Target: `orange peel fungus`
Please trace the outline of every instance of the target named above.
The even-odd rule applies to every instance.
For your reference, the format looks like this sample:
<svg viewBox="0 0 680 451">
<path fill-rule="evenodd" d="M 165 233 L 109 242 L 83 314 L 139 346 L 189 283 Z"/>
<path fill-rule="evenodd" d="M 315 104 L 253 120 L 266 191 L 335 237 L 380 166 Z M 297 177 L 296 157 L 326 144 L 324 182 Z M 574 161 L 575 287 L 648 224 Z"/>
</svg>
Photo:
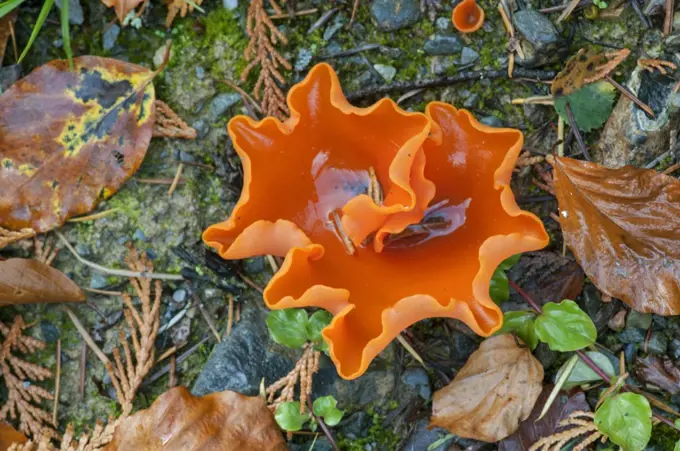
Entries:
<svg viewBox="0 0 680 451">
<path fill-rule="evenodd" d="M 269 308 L 319 307 L 330 311 L 335 317 L 323 333 L 340 376 L 352 380 L 365 372 L 370 362 L 405 328 L 427 317 L 452 317 L 463 321 L 477 333 L 486 337 L 501 328 L 502 313 L 489 297 L 489 284 L 495 268 L 505 259 L 517 253 L 540 249 L 549 241 L 540 219 L 518 208 L 508 182 L 522 145 L 522 134 L 518 130 L 491 128 L 478 123 L 468 112 L 443 103 L 430 103 L 425 114 L 404 112 L 391 99 L 382 100 L 368 108 L 355 108 L 346 101 L 335 73 L 328 64 L 318 64 L 287 96 L 292 117 L 282 122 L 270 117 L 258 122 L 244 116 L 234 117 L 227 128 L 244 166 L 244 188 L 229 220 L 208 227 L 202 238 L 226 260 L 271 254 L 286 258 L 264 291 L 264 300 Z"/>
<path fill-rule="evenodd" d="M 475 0 L 462 0 L 454 9 L 452 15 L 452 22 L 457 30 L 463 33 L 471 33 L 477 31 L 483 24 L 485 17 L 485 11 L 477 4 Z"/>
</svg>

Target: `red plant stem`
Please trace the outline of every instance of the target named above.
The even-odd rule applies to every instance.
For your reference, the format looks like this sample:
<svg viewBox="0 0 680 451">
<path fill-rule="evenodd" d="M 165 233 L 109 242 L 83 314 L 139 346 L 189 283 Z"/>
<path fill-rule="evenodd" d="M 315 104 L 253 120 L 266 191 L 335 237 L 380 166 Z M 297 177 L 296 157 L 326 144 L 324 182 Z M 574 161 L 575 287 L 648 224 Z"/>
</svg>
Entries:
<svg viewBox="0 0 680 451">
<path fill-rule="evenodd" d="M 577 350 L 576 353 L 584 362 L 590 368 L 604 381 L 609 385 L 613 385 L 609 377 L 586 353 L 581 350 Z M 542 314 L 542 309 L 539 304 L 534 301 L 531 297 L 512 280 L 508 279 L 509 285 L 513 287 L 530 305 L 538 314 Z M 653 417 L 666 424 L 676 430 L 680 431 L 680 429 L 670 420 L 655 412 L 652 412 Z M 628 387 L 624 385 L 621 391 L 629 391 Z"/>
</svg>

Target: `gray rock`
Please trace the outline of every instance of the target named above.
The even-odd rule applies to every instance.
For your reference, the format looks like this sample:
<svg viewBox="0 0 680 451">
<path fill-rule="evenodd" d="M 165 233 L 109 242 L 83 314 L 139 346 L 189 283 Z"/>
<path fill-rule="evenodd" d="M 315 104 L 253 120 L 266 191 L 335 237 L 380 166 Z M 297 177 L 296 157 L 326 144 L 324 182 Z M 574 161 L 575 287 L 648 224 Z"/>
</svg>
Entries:
<svg viewBox="0 0 680 451">
<path fill-rule="evenodd" d="M 680 51 L 680 32 L 675 32 L 667 37 L 664 42 L 664 46 L 667 51 L 672 52 L 676 52 Z"/>
<path fill-rule="evenodd" d="M 101 289 L 107 286 L 109 284 L 108 283 L 105 277 L 101 274 L 97 272 L 93 272 L 91 277 L 90 284 L 90 288 L 97 289 Z"/>
<path fill-rule="evenodd" d="M 518 64 L 524 67 L 535 67 L 557 61 L 560 57 L 559 52 L 557 52 L 560 40 L 558 32 L 554 25 L 546 16 L 535 10 L 522 10 L 515 13 L 512 20 L 516 30 L 520 37 L 520 45 L 523 51 L 525 59 L 517 58 Z"/>
<path fill-rule="evenodd" d="M 680 359 L 680 339 L 674 338 L 669 344 L 668 346 L 669 356 L 676 360 L 676 361 Z"/>
<path fill-rule="evenodd" d="M 255 257 L 249 258 L 244 260 L 244 267 L 245 271 L 249 274 L 256 275 L 262 272 L 265 268 L 264 257 Z"/>
<path fill-rule="evenodd" d="M 339 431 L 343 436 L 353 440 L 355 440 L 366 435 L 368 430 L 373 423 L 373 420 L 367 412 L 363 411 L 358 411 L 342 421 Z"/>
<path fill-rule="evenodd" d="M 224 336 L 221 343 L 217 344 L 197 379 L 192 389 L 193 395 L 202 396 L 209 393 L 230 390 L 251 396 L 259 394 L 260 381 L 264 378 L 266 384 L 271 383 L 286 375 L 292 369 L 294 364 L 293 360 L 286 357 L 286 348 L 274 343 L 269 334 L 265 322 L 267 310 L 261 305 L 261 301 L 251 300 L 242 305 L 241 320 L 233 326 L 231 336 Z"/>
<path fill-rule="evenodd" d="M 308 67 L 311 62 L 313 55 L 309 49 L 305 48 L 300 48 L 297 55 L 294 68 L 298 72 L 303 71 Z"/>
<path fill-rule="evenodd" d="M 330 41 L 335 35 L 345 24 L 345 19 L 343 15 L 336 15 L 332 23 L 325 28 L 323 35 L 323 39 L 326 41 Z"/>
<path fill-rule="evenodd" d="M 229 10 L 233 10 L 237 8 L 238 8 L 238 0 L 222 0 L 223 7 Z"/>
<path fill-rule="evenodd" d="M 53 323 L 49 321 L 44 320 L 40 322 L 40 329 L 42 336 L 42 340 L 49 343 L 56 343 L 60 336 L 60 331 Z"/>
<path fill-rule="evenodd" d="M 429 378 L 427 373 L 423 368 L 417 367 L 419 368 L 410 368 L 405 371 L 404 372 L 401 377 L 402 382 L 411 387 L 426 401 L 430 400 L 432 395 L 432 391 Z"/>
<path fill-rule="evenodd" d="M 663 332 L 651 332 L 648 344 L 648 352 L 651 354 L 662 355 L 666 354 L 668 347 L 668 340 Z"/>
<path fill-rule="evenodd" d="M 120 33 L 120 27 L 116 24 L 112 24 L 103 34 L 102 38 L 104 50 L 110 50 L 113 48 Z"/>
<path fill-rule="evenodd" d="M 376 404 L 383 405 L 396 387 L 396 381 L 394 372 L 391 368 L 387 368 L 380 364 L 373 364 L 360 378 L 350 381 L 340 378 L 332 362 L 324 355 L 321 360 L 321 369 L 314 377 L 313 392 L 314 398 L 321 396 L 332 395 L 338 400 L 338 407 L 349 411 L 364 410 L 369 406 Z"/>
<path fill-rule="evenodd" d="M 402 449 L 410 451 L 423 451 L 427 450 L 432 451 L 446 451 L 451 443 L 451 441 L 448 441 L 430 450 L 429 446 L 449 434 L 447 433 L 449 432 L 441 428 L 434 428 L 430 430 L 426 429 L 429 424 L 427 420 L 419 420 L 416 425 L 415 429 Z"/>
<path fill-rule="evenodd" d="M 79 0 L 69 0 L 68 7 L 69 19 L 69 23 L 73 25 L 82 25 L 84 22 L 84 15 L 82 7 Z M 56 0 L 55 2 L 58 8 L 61 10 L 62 0 Z"/>
<path fill-rule="evenodd" d="M 623 343 L 629 344 L 642 343 L 645 338 L 645 334 L 644 330 L 639 329 L 635 328 L 627 328 L 618 334 L 619 340 Z"/>
<path fill-rule="evenodd" d="M 196 66 L 195 68 L 195 72 L 196 76 L 199 80 L 201 80 L 205 79 L 206 74 L 204 68 L 200 66 Z"/>
<path fill-rule="evenodd" d="M 203 119 L 199 119 L 192 124 L 192 126 L 197 132 L 197 137 L 200 139 L 204 138 L 208 133 L 210 131 L 210 127 L 207 120 Z"/>
<path fill-rule="evenodd" d="M 504 127 L 504 125 L 502 121 L 498 117 L 491 115 L 490 116 L 486 116 L 480 119 L 480 122 L 485 125 L 492 127 L 500 128 Z"/>
<path fill-rule="evenodd" d="M 10 66 L 0 67 L 0 94 L 7 90 L 12 84 L 18 80 L 21 74 L 21 68 L 19 64 L 15 64 Z"/>
<path fill-rule="evenodd" d="M 602 305 L 602 302 L 598 290 L 593 285 L 589 284 L 584 287 L 583 292 L 582 299 L 580 303 L 583 309 L 590 317 L 594 317 L 599 311 Z"/>
<path fill-rule="evenodd" d="M 469 47 L 462 48 L 462 51 L 460 61 L 460 65 L 467 65 L 473 63 L 479 59 L 479 53 Z"/>
<path fill-rule="evenodd" d="M 551 350 L 547 344 L 540 342 L 536 348 L 534 354 L 535 356 L 546 370 L 553 366 L 556 361 L 558 356 L 557 352 Z"/>
<path fill-rule="evenodd" d="M 451 17 L 441 17 L 437 19 L 435 23 L 438 30 L 445 31 L 451 29 Z"/>
<path fill-rule="evenodd" d="M 375 69 L 382 77 L 387 83 L 391 82 L 396 74 L 396 69 L 392 66 L 380 64 L 374 64 Z"/>
<path fill-rule="evenodd" d="M 374 0 L 371 5 L 371 12 L 381 31 L 393 31 L 410 26 L 418 22 L 421 18 L 420 4 L 418 0 Z"/>
<path fill-rule="evenodd" d="M 473 93 L 464 101 L 463 105 L 464 107 L 469 109 L 474 108 L 477 104 L 479 100 L 479 94 L 475 93 Z"/>
<path fill-rule="evenodd" d="M 224 93 L 216 96 L 211 102 L 209 107 L 208 116 L 208 121 L 213 122 L 220 118 L 227 110 L 241 100 L 241 96 L 236 93 Z"/>
<path fill-rule="evenodd" d="M 651 314 L 642 313 L 632 310 L 628 314 L 626 320 L 626 328 L 634 328 L 647 329 L 651 326 L 653 318 Z"/>
<path fill-rule="evenodd" d="M 179 289 L 175 291 L 174 290 L 172 297 L 173 301 L 178 303 L 182 303 L 186 300 L 187 296 L 187 291 L 184 289 Z"/>
<path fill-rule="evenodd" d="M 463 45 L 457 36 L 445 34 L 438 34 L 426 42 L 423 49 L 428 55 L 450 55 L 459 52 L 463 47 Z"/>
<path fill-rule="evenodd" d="M 593 159 L 603 165 L 614 168 L 630 165 L 641 167 L 646 165 L 667 151 L 671 134 L 680 126 L 680 94 L 671 93 L 676 80 L 659 72 L 649 73 L 638 66 L 632 73 L 629 80 L 624 85 L 643 102 L 653 110 L 656 118 L 651 118 L 626 97 L 621 96 L 606 124 L 597 145 L 592 148 Z"/>
</svg>

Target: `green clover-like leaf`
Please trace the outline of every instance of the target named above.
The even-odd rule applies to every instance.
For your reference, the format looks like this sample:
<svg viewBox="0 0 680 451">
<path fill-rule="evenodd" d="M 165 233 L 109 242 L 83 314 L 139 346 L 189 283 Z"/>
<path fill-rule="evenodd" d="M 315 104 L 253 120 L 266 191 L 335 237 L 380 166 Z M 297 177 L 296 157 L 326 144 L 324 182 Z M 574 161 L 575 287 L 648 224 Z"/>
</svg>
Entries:
<svg viewBox="0 0 680 451">
<path fill-rule="evenodd" d="M 652 413 L 650 405 L 646 398 L 634 393 L 622 393 L 606 399 L 596 412 L 594 422 L 600 432 L 608 436 L 612 442 L 618 445 L 626 451 L 640 451 L 644 450 L 651 437 L 652 423 Z"/>
<path fill-rule="evenodd" d="M 605 81 L 598 82 L 589 84 L 578 90 L 565 96 L 558 97 L 554 99 L 554 105 L 557 112 L 568 125 L 569 122 L 566 111 L 566 104 L 569 103 L 575 121 L 579 129 L 586 132 L 599 128 L 606 122 L 612 112 L 615 93 L 615 88 L 609 83 Z"/>
<path fill-rule="evenodd" d="M 344 415 L 344 411 L 337 408 L 337 400 L 331 395 L 317 398 L 313 404 L 313 408 L 314 414 L 322 418 L 327 425 L 332 427 L 339 423 Z"/>
<path fill-rule="evenodd" d="M 275 412 L 275 419 L 278 425 L 283 429 L 287 431 L 299 431 L 311 417 L 310 413 L 300 414 L 300 401 L 295 402 L 283 402 L 279 404 Z"/>
<path fill-rule="evenodd" d="M 307 342 L 308 333 L 307 328 L 309 320 L 307 312 L 303 309 L 285 309 L 272 311 L 267 316 L 266 323 L 274 341 L 292 348 L 299 348 Z"/>
<path fill-rule="evenodd" d="M 500 334 L 513 332 L 528 346 L 532 349 L 535 349 L 539 341 L 535 330 L 534 319 L 537 315 L 535 313 L 527 311 L 513 311 L 504 314 L 503 327 L 496 333 Z"/>
<path fill-rule="evenodd" d="M 595 326 L 590 318 L 574 301 L 564 300 L 558 304 L 550 302 L 544 305 L 542 314 L 535 319 L 535 330 L 539 339 L 548 344 L 551 350 L 565 352 L 579 350 L 594 343 L 597 337 L 597 332 Z"/>
<path fill-rule="evenodd" d="M 600 376 L 588 366 L 584 362 L 580 357 L 567 379 L 562 388 L 565 390 L 569 390 L 575 387 L 583 385 L 588 383 L 601 381 Z M 585 354 L 610 377 L 614 377 L 617 373 L 612 363 L 608 357 L 599 352 L 589 352 Z M 565 368 L 566 363 L 557 371 L 556 380 L 559 379 Z"/>
<path fill-rule="evenodd" d="M 509 286 L 506 271 L 508 270 L 518 262 L 521 254 L 517 254 L 503 261 L 496 269 L 493 274 L 490 282 L 489 291 L 490 296 L 493 301 L 498 304 L 507 301 L 509 298 Z"/>
</svg>

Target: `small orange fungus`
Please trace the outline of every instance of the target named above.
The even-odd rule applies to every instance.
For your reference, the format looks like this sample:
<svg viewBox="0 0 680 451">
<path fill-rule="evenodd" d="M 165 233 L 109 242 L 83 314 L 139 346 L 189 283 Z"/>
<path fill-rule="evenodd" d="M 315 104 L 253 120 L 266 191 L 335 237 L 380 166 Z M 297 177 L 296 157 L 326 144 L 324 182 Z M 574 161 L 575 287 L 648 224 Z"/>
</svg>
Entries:
<svg viewBox="0 0 680 451">
<path fill-rule="evenodd" d="M 502 313 L 489 297 L 489 285 L 494 270 L 505 259 L 518 253 L 540 249 L 549 241 L 540 219 L 518 208 L 508 182 L 524 140 L 520 131 L 483 126 L 467 112 L 443 103 L 430 103 L 425 114 L 404 112 L 389 98 L 366 108 L 355 108 L 346 101 L 335 73 L 328 64 L 318 64 L 288 95 L 291 117 L 283 123 L 271 117 L 258 122 L 244 116 L 234 117 L 227 128 L 243 164 L 245 187 L 228 220 L 208 227 L 202 238 L 226 260 L 269 254 L 286 258 L 264 291 L 264 299 L 269 308 L 320 307 L 332 312 L 334 320 L 322 333 L 329 345 L 329 353 L 342 377 L 351 380 L 363 374 L 372 360 L 405 328 L 427 317 L 459 318 L 477 333 L 486 337 L 501 328 Z"/>
<path fill-rule="evenodd" d="M 454 25 L 457 30 L 463 33 L 471 33 L 477 31 L 483 24 L 485 17 L 484 10 L 477 4 L 475 0 L 462 0 L 454 9 L 452 15 L 452 20 Z"/>
</svg>

